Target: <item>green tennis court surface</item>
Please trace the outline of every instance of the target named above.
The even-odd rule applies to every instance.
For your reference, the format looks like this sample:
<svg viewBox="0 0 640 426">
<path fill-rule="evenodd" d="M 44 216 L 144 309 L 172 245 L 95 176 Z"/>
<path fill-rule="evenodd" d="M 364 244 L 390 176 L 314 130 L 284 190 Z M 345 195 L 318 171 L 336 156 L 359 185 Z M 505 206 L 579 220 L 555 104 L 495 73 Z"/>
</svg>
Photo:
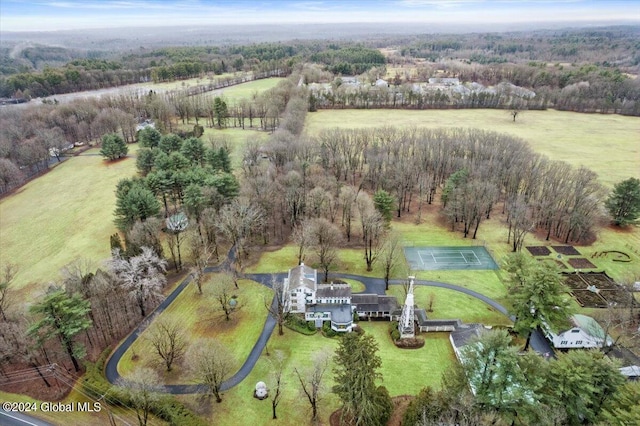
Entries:
<svg viewBox="0 0 640 426">
<path fill-rule="evenodd" d="M 477 270 L 490 269 L 498 269 L 498 266 L 486 249 L 480 246 L 473 246 L 471 247 L 405 247 L 404 250 L 407 261 L 413 270 L 456 270 L 473 269 Z"/>
</svg>

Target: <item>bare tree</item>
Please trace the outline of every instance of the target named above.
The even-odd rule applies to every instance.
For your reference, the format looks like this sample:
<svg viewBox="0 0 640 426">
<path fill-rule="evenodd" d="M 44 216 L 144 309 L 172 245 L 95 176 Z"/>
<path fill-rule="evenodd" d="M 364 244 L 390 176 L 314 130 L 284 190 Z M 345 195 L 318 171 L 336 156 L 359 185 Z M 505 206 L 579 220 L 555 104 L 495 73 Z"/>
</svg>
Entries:
<svg viewBox="0 0 640 426">
<path fill-rule="evenodd" d="M 11 305 L 12 297 L 11 290 L 10 286 L 17 273 L 18 269 L 16 265 L 10 263 L 5 265 L 2 269 L 0 279 L 0 314 L 5 322 L 7 319 L 7 308 Z"/>
<path fill-rule="evenodd" d="M 198 383 L 205 385 L 208 391 L 209 395 L 214 395 L 217 403 L 222 402 L 221 391 L 221 386 L 226 379 L 230 377 L 235 368 L 236 364 L 230 351 L 218 341 L 213 339 L 198 339 L 192 343 L 187 353 L 186 358 L 189 366 L 188 368 L 194 379 Z"/>
<path fill-rule="evenodd" d="M 127 234 L 127 241 L 134 244 L 139 247 L 147 246 L 153 249 L 159 257 L 163 257 L 163 248 L 159 236 L 163 223 L 161 219 L 155 217 L 151 217 L 143 221 L 136 221 L 131 229 Z"/>
<path fill-rule="evenodd" d="M 272 382 L 274 383 L 274 388 L 270 389 L 272 408 L 272 419 L 277 419 L 277 415 L 276 411 L 281 399 L 282 395 L 282 388 L 285 383 L 282 378 L 284 367 L 284 356 L 281 352 L 277 352 L 274 356 L 272 363 L 272 367 L 273 369 L 271 374 L 272 378 Z"/>
<path fill-rule="evenodd" d="M 371 271 L 374 263 L 380 254 L 385 233 L 385 222 L 380 213 L 375 208 L 362 213 L 361 219 L 363 232 L 364 252 L 364 257 L 367 267 L 367 271 Z"/>
<path fill-rule="evenodd" d="M 341 188 L 340 193 L 339 199 L 342 206 L 342 225 L 345 229 L 345 233 L 348 242 L 351 238 L 351 225 L 354 214 L 353 213 L 353 207 L 358 193 L 357 189 L 352 186 L 345 186 Z"/>
<path fill-rule="evenodd" d="M 220 212 L 217 225 L 222 234 L 228 239 L 235 248 L 235 262 L 240 270 L 242 269 L 242 255 L 247 254 L 245 246 L 245 241 L 251 234 L 255 230 L 260 228 L 264 219 L 264 215 L 263 210 L 246 199 L 235 199 L 232 203 L 223 207 Z"/>
<path fill-rule="evenodd" d="M 155 301 L 162 298 L 161 290 L 166 283 L 166 278 L 164 274 L 166 271 L 166 261 L 162 259 L 148 247 L 142 247 L 142 254 L 127 259 L 123 258 L 118 250 L 114 250 L 112 257 L 107 263 L 111 271 L 128 293 L 136 302 L 139 308 L 142 317 L 146 317 L 146 306 L 149 301 Z"/>
<path fill-rule="evenodd" d="M 293 368 L 302 388 L 302 391 L 310 403 L 312 411 L 312 421 L 317 423 L 318 417 L 318 405 L 321 398 L 321 395 L 324 390 L 323 378 L 329 366 L 330 355 L 325 352 L 321 353 L 317 353 L 314 357 L 313 364 L 311 368 L 303 370 L 302 374 L 297 368 Z"/>
<path fill-rule="evenodd" d="M 274 292 L 274 298 L 270 301 L 265 300 L 264 304 L 268 312 L 276 321 L 278 325 L 278 334 L 283 336 L 283 326 L 289 314 L 287 303 L 287 296 L 285 286 L 283 280 L 279 280 L 275 273 L 271 278 L 271 287 Z"/>
<path fill-rule="evenodd" d="M 116 384 L 123 389 L 136 413 L 140 426 L 146 426 L 148 421 L 149 414 L 153 406 L 160 398 L 160 393 L 164 391 L 164 387 L 161 384 L 161 380 L 158 374 L 155 370 L 145 367 L 141 367 L 135 369 L 126 379 L 122 378 Z"/>
<path fill-rule="evenodd" d="M 387 291 L 389 287 L 389 282 L 391 275 L 395 273 L 399 267 L 403 264 L 404 258 L 403 254 L 401 236 L 396 232 L 392 231 L 388 233 L 383 246 L 381 257 L 384 271 L 385 287 Z"/>
<path fill-rule="evenodd" d="M 205 280 L 205 270 L 212 257 L 212 253 L 209 247 L 199 236 L 194 233 L 190 237 L 190 253 L 192 262 L 192 266 L 190 270 L 193 281 L 196 285 L 199 294 L 202 295 L 202 285 Z"/>
<path fill-rule="evenodd" d="M 145 337 L 151 344 L 154 348 L 158 356 L 166 368 L 166 371 L 171 371 L 174 362 L 179 359 L 184 355 L 187 344 L 184 328 L 175 317 L 165 315 L 152 322 Z"/>
<path fill-rule="evenodd" d="M 230 321 L 230 316 L 237 307 L 235 303 L 235 297 L 234 290 L 238 287 L 235 284 L 235 279 L 233 274 L 229 272 L 218 274 L 212 277 L 211 293 L 222 311 L 224 312 L 226 321 Z"/>
<path fill-rule="evenodd" d="M 185 231 L 189 225 L 188 219 L 184 213 L 178 213 L 169 217 L 165 221 L 165 232 L 170 235 L 167 241 L 173 260 L 176 272 L 179 272 L 182 268 L 181 248 L 185 238 Z"/>
<path fill-rule="evenodd" d="M 292 237 L 298 249 L 298 265 L 302 263 L 305 258 L 305 251 L 310 247 L 312 240 L 312 236 L 310 232 L 310 226 L 309 222 L 305 221 L 294 227 Z"/>
<path fill-rule="evenodd" d="M 337 249 L 341 239 L 341 234 L 337 226 L 331 223 L 327 220 L 323 218 L 319 218 L 310 220 L 310 227 L 313 240 L 313 246 L 315 254 L 324 273 L 324 282 L 328 282 L 328 274 L 330 269 L 337 257 Z"/>
<path fill-rule="evenodd" d="M 534 229 L 535 223 L 529 216 L 529 211 L 528 207 L 524 201 L 523 197 L 520 196 L 508 205 L 508 218 L 507 220 L 509 225 L 508 244 L 512 237 L 512 252 L 521 251 L 526 234 Z"/>
</svg>

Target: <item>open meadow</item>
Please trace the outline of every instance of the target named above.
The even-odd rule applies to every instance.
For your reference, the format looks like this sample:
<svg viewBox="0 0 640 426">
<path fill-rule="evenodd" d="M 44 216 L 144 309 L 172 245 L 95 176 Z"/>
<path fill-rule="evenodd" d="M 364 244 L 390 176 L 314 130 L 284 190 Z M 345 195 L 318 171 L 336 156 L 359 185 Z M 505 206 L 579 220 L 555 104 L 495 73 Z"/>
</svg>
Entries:
<svg viewBox="0 0 640 426">
<path fill-rule="evenodd" d="M 109 163 L 104 161 L 97 148 L 89 150 L 79 156 L 68 159 L 40 177 L 29 182 L 14 193 L 0 200 L 0 239 L 2 246 L 0 253 L 0 264 L 15 263 L 19 269 L 15 282 L 15 288 L 19 298 L 31 301 L 46 288 L 46 284 L 59 278 L 61 268 L 77 259 L 90 261 L 95 268 L 100 267 L 101 261 L 109 257 L 109 236 L 117 231 L 112 219 L 115 206 L 115 186 L 120 179 L 131 177 L 135 174 L 135 156 L 136 145 L 130 145 L 129 156 L 122 160 Z"/>
<path fill-rule="evenodd" d="M 583 165 L 597 173 L 601 182 L 611 188 L 615 183 L 633 176 L 640 177 L 640 118 L 608 114 L 584 114 L 551 110 L 543 111 L 525 111 L 519 114 L 514 123 L 508 111 L 491 109 L 445 110 L 427 110 L 417 111 L 381 109 L 377 110 L 352 110 L 321 110 L 307 115 L 305 130 L 307 134 L 315 134 L 326 128 L 369 128 L 387 126 L 429 128 L 476 128 L 513 135 L 527 141 L 534 150 L 547 155 L 552 159 L 564 161 L 576 167 Z"/>
</svg>

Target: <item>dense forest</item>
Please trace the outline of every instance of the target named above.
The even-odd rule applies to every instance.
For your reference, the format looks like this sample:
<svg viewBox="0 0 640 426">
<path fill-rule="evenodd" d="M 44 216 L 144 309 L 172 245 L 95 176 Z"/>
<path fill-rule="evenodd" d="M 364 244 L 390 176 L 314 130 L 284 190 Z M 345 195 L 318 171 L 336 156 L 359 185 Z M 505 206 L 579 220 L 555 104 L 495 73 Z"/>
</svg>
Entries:
<svg viewBox="0 0 640 426">
<path fill-rule="evenodd" d="M 125 54 L 87 52 L 79 59 L 80 51 L 37 45 L 20 50 L 3 48 L 0 71 L 0 98 L 32 98 L 151 81 L 158 82 L 239 72 L 290 72 L 295 63 L 316 62 L 336 76 L 359 75 L 375 68 L 379 70 L 377 77 L 384 77 L 385 67 L 397 70 L 393 81 L 395 93 L 372 94 L 374 102 L 361 99 L 340 103 L 340 107 L 370 108 L 376 107 L 445 108 L 492 107 L 511 108 L 514 101 L 480 95 L 459 103 L 446 94 L 430 95 L 425 98 L 407 93 L 399 96 L 401 85 L 423 82 L 434 76 L 458 78 L 462 82 L 491 86 L 507 83 L 534 91 L 539 96 L 519 107 L 543 108 L 550 107 L 585 112 L 605 112 L 639 115 L 640 84 L 636 78 L 640 61 L 638 38 L 640 30 L 636 27 L 614 27 L 601 29 L 524 32 L 520 33 L 399 36 L 389 36 L 356 43 L 344 40 L 328 41 L 302 41 L 220 46 L 168 47 Z M 335 107 L 335 99 L 318 103 L 322 107 Z M 360 92 L 359 97 L 369 98 L 369 94 Z M 401 72 L 401 67 L 414 70 Z"/>
</svg>

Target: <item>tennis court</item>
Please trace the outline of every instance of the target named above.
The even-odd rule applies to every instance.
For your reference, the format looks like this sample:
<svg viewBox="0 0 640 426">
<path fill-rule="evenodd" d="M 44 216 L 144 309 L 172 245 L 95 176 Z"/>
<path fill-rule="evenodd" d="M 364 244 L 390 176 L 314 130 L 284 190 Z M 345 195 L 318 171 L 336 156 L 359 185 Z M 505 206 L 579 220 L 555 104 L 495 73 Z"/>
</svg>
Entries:
<svg viewBox="0 0 640 426">
<path fill-rule="evenodd" d="M 498 266 L 486 249 L 480 246 L 472 246 L 470 247 L 405 247 L 404 250 L 407 261 L 413 270 L 461 270 L 470 269 L 474 270 L 493 269 L 498 269 Z"/>
</svg>

